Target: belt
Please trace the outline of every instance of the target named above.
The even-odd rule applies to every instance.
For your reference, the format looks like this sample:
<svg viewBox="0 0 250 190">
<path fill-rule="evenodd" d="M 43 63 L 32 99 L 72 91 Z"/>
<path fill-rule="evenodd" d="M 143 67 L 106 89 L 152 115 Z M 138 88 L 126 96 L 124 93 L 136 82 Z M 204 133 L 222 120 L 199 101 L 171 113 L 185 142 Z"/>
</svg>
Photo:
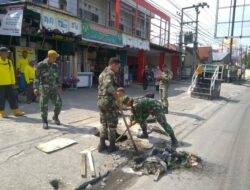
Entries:
<svg viewBox="0 0 250 190">
<path fill-rule="evenodd" d="M 98 98 L 105 98 L 103 97 L 115 98 L 113 95 L 98 95 Z"/>
</svg>

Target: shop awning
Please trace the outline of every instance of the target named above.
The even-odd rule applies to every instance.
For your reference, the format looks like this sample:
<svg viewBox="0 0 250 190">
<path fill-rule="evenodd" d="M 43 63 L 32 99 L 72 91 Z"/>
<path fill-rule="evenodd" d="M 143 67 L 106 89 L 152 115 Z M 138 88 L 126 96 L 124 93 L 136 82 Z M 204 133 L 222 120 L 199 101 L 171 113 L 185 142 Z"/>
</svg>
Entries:
<svg viewBox="0 0 250 190">
<path fill-rule="evenodd" d="M 173 54 L 180 54 L 180 52 L 170 49 L 166 47 L 151 43 L 150 44 L 150 49 L 154 49 L 160 51 Z"/>
</svg>

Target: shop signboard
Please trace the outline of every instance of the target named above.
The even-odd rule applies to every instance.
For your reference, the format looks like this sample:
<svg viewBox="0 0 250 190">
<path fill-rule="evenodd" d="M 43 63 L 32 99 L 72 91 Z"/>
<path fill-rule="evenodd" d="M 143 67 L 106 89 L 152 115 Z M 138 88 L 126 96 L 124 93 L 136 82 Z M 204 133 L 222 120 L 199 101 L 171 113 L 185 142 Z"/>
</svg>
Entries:
<svg viewBox="0 0 250 190">
<path fill-rule="evenodd" d="M 28 9 L 40 13 L 41 17 L 41 24 L 40 28 L 44 27 L 45 28 L 49 30 L 55 30 L 55 29 L 59 30 L 62 34 L 66 33 L 71 32 L 76 36 L 77 36 L 81 35 L 82 31 L 81 30 L 81 23 L 80 19 L 74 18 L 60 13 L 49 11 L 49 10 L 38 7 L 32 6 L 28 6 Z"/>
<path fill-rule="evenodd" d="M 23 11 L 24 7 L 19 5 L 14 6 L 0 7 L 0 35 L 19 36 L 21 36 L 22 26 L 23 15 Z"/>
<path fill-rule="evenodd" d="M 150 44 L 148 40 L 145 40 L 135 37 L 125 34 L 122 34 L 123 41 L 123 45 L 126 46 L 131 46 L 129 47 L 134 48 L 146 50 L 150 50 L 150 45 L 148 44 Z"/>
<path fill-rule="evenodd" d="M 82 39 L 87 41 L 99 43 L 114 46 L 119 47 L 123 47 L 122 42 L 122 33 L 115 30 L 109 29 L 102 26 L 98 25 L 88 22 L 83 22 L 83 30 Z"/>
</svg>

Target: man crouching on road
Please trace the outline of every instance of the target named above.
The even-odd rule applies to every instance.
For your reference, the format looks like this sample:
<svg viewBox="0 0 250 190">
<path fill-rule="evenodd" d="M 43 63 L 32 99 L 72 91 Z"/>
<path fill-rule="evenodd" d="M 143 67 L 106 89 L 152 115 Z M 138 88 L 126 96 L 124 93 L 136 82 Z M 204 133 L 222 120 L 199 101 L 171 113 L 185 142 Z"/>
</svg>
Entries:
<svg viewBox="0 0 250 190">
<path fill-rule="evenodd" d="M 125 93 L 124 89 L 120 88 L 118 90 L 118 95 L 121 102 L 123 105 L 131 107 L 132 115 L 130 119 L 129 127 L 133 126 L 134 124 L 139 123 L 142 130 L 142 134 L 137 136 L 139 137 L 137 138 L 148 138 L 147 127 L 147 123 L 146 121 L 150 114 L 156 117 L 156 119 L 158 122 L 169 135 L 171 139 L 173 149 L 177 148 L 178 144 L 178 142 L 175 136 L 174 132 L 172 128 L 167 122 L 166 118 L 164 114 L 164 110 L 162 104 L 158 101 L 154 99 L 146 97 L 129 98 L 129 97 L 125 95 Z"/>
<path fill-rule="evenodd" d="M 116 130 L 118 122 L 118 111 L 119 113 L 117 90 L 118 84 L 118 80 L 116 76 L 116 73 L 118 73 L 120 68 L 120 61 L 119 59 L 114 57 L 115 58 L 110 58 L 108 67 L 106 67 L 99 77 L 98 94 L 98 103 L 97 103 L 100 110 L 100 121 L 102 125 L 102 127 L 100 130 L 100 142 L 98 146 L 98 151 L 101 152 L 107 150 L 110 152 L 114 152 L 118 150 L 118 146 L 115 146 L 116 134 Z M 108 135 L 109 143 L 110 141 L 110 145 L 108 148 L 105 143 L 105 139 Z"/>
</svg>

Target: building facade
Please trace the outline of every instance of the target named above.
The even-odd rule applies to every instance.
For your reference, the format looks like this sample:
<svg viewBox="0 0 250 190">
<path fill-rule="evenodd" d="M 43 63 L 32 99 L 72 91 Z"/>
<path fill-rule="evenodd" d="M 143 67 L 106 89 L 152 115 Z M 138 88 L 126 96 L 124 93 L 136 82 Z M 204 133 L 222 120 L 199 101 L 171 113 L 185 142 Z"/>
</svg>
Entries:
<svg viewBox="0 0 250 190">
<path fill-rule="evenodd" d="M 115 56 L 121 57 L 122 67 L 128 66 L 132 80 L 141 81 L 143 72 L 145 65 L 158 66 L 168 63 L 170 67 L 177 68 L 177 62 L 173 61 L 178 52 L 172 50 L 164 45 L 169 44 L 170 34 L 170 17 L 159 10 L 153 5 L 144 0 L 39 0 L 26 0 L 18 1 L 0 0 L 0 16 L 1 20 L 0 31 L 0 45 L 8 46 L 12 51 L 12 58 L 15 63 L 20 56 L 23 49 L 28 50 L 30 57 L 34 57 L 38 62 L 46 57 L 46 53 L 48 49 L 56 49 L 61 55 L 59 61 L 61 76 L 65 85 L 75 80 L 76 78 L 87 77 L 93 74 L 95 83 L 100 73 L 106 66 L 109 58 Z M 90 82 L 85 85 L 83 81 L 82 86 L 91 86 Z M 15 15 L 14 17 L 9 15 Z"/>
</svg>

